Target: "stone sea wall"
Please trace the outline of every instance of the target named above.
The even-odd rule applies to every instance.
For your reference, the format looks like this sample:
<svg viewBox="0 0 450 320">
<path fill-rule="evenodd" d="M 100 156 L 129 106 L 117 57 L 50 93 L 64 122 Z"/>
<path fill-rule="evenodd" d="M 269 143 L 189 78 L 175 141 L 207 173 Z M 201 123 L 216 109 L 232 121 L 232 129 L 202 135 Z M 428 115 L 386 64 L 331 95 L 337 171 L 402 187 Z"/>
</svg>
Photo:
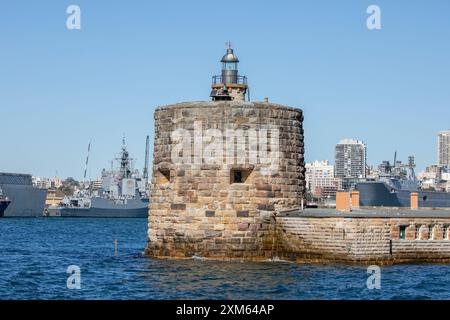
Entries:
<svg viewBox="0 0 450 320">
<path fill-rule="evenodd" d="M 450 262 L 450 245 L 448 225 L 450 225 L 450 218 L 434 218 L 412 217 L 407 218 L 369 217 L 365 218 L 357 217 L 276 217 L 276 252 L 279 258 L 300 262 L 347 262 L 370 263 L 396 263 L 416 261 L 427 261 Z"/>
</svg>

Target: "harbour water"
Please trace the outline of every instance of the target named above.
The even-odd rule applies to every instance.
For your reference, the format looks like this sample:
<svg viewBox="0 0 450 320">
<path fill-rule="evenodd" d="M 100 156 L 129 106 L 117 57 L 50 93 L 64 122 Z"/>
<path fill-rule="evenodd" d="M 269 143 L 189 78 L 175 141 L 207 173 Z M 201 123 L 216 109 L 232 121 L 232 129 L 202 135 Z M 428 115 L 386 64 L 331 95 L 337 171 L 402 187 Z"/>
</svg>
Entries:
<svg viewBox="0 0 450 320">
<path fill-rule="evenodd" d="M 342 265 L 302 265 L 284 262 L 244 263 L 238 262 L 221 262 L 197 259 L 179 261 L 157 260 L 142 256 L 146 241 L 147 219 L 17 218 L 0 219 L 0 299 L 450 299 L 448 284 L 450 277 L 450 264 L 420 264 L 385 266 L 381 268 L 381 289 L 368 290 L 366 283 L 368 275 L 366 266 Z M 67 266 L 78 265 L 81 272 L 81 289 L 67 289 Z M 118 241 L 118 251 L 115 255 L 114 239 Z"/>
</svg>

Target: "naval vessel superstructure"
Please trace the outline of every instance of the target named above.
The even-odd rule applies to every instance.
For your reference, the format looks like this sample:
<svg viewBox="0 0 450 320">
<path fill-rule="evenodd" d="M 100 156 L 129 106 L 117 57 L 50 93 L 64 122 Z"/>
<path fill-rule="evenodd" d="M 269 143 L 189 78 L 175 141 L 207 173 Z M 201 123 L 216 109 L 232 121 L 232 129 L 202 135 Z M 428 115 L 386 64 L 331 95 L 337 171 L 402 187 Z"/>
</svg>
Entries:
<svg viewBox="0 0 450 320">
<path fill-rule="evenodd" d="M 410 207 L 410 196 L 411 192 L 417 192 L 419 200 L 419 207 L 438 208 L 450 208 L 450 192 L 421 190 L 420 183 L 415 174 L 414 169 L 414 157 L 409 157 L 409 161 L 407 165 L 397 165 L 395 159 L 392 167 L 387 160 L 385 162 L 384 169 L 377 180 L 370 180 L 357 183 L 355 189 L 359 191 L 360 195 L 360 205 L 370 207 L 370 206 L 377 207 L 383 206 L 386 207 Z"/>
<path fill-rule="evenodd" d="M 116 160 L 121 164 L 118 170 L 111 169 L 111 171 L 102 170 L 101 187 L 96 190 L 92 190 L 92 186 L 80 191 L 70 197 L 65 197 L 62 203 L 56 207 L 48 207 L 48 216 L 73 217 L 112 218 L 144 218 L 148 216 L 148 178 L 146 174 L 147 170 L 147 164 L 142 178 L 138 171 L 132 169 L 132 159 L 130 158 L 124 140 L 123 145 L 119 156 Z M 147 141 L 147 148 L 146 153 L 148 153 L 148 138 Z"/>
</svg>

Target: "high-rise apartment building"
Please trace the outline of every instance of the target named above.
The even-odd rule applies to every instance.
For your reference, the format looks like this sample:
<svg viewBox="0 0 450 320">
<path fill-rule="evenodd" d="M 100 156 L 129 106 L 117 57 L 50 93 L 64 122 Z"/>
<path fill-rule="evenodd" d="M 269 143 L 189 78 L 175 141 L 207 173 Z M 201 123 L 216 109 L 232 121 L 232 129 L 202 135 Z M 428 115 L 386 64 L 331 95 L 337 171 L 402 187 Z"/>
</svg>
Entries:
<svg viewBox="0 0 450 320">
<path fill-rule="evenodd" d="M 335 157 L 334 176 L 338 178 L 366 178 L 366 147 L 364 142 L 358 140 L 348 139 L 344 139 L 337 144 L 335 148 Z"/>
<path fill-rule="evenodd" d="M 438 143 L 437 147 L 438 153 L 438 162 L 437 164 L 441 166 L 450 166 L 450 130 L 445 130 L 447 131 L 440 131 L 438 134 Z"/>
</svg>

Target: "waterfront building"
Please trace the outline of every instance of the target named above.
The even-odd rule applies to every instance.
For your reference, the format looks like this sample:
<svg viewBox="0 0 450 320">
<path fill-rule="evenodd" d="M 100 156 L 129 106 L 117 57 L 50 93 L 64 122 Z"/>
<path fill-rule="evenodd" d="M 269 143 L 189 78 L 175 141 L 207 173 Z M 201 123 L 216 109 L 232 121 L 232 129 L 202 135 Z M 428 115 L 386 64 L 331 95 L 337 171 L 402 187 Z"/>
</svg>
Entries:
<svg viewBox="0 0 450 320">
<path fill-rule="evenodd" d="M 444 168 L 442 172 L 441 173 L 441 180 L 446 181 L 450 181 L 450 171 L 449 173 L 448 168 Z"/>
<path fill-rule="evenodd" d="M 33 176 L 32 179 L 32 185 L 36 188 L 43 189 L 47 189 L 51 188 L 51 181 L 49 180 L 50 179 Z"/>
<path fill-rule="evenodd" d="M 448 189 L 448 181 L 450 181 L 450 175 L 448 166 L 436 165 L 427 166 L 424 172 L 423 170 L 418 176 L 419 181 L 421 181 L 421 188 L 424 189 L 434 190 L 447 191 Z"/>
<path fill-rule="evenodd" d="M 438 133 L 437 150 L 438 165 L 445 166 L 450 166 L 450 130 L 444 130 L 446 131 L 441 131 Z"/>
<path fill-rule="evenodd" d="M 92 181 L 91 182 L 91 186 L 92 190 L 98 190 L 102 188 L 103 182 L 102 178 L 97 178 L 96 180 Z"/>
<path fill-rule="evenodd" d="M 45 203 L 46 207 L 53 206 L 57 206 L 62 202 L 64 198 L 64 194 L 61 190 L 57 189 L 50 189 L 47 191 L 47 195 Z"/>
<path fill-rule="evenodd" d="M 433 165 L 426 167 L 425 171 L 421 172 L 419 175 L 419 180 L 431 180 L 440 181 L 442 178 L 443 171 L 443 167 L 440 165 Z"/>
<path fill-rule="evenodd" d="M 33 176 L 32 179 L 32 183 L 34 187 L 42 189 L 55 189 L 61 187 L 62 183 L 61 178 L 60 178 L 56 176 L 52 178 L 48 178 Z"/>
<path fill-rule="evenodd" d="M 60 177 L 56 176 L 55 177 L 51 179 L 51 188 L 58 188 L 62 186 L 62 181 Z"/>
<path fill-rule="evenodd" d="M 379 167 L 376 167 L 372 165 L 368 166 L 367 167 L 366 174 L 366 178 L 374 179 L 378 179 L 381 173 Z"/>
<path fill-rule="evenodd" d="M 362 141 L 350 139 L 344 139 L 337 144 L 335 148 L 335 155 L 334 176 L 337 178 L 353 179 L 358 178 L 358 179 L 366 177 L 366 145 Z"/>
<path fill-rule="evenodd" d="M 362 141 L 350 139 L 344 139 L 339 142 L 336 146 L 335 150 L 334 173 L 335 178 L 366 178 L 366 145 Z"/>
<path fill-rule="evenodd" d="M 324 198 L 329 197 L 334 197 L 338 190 L 342 189 L 342 179 L 334 177 L 334 166 L 330 164 L 327 160 L 323 161 L 315 161 L 311 163 L 306 163 L 305 167 L 306 171 L 305 177 L 307 190 L 310 191 L 313 196 Z"/>
</svg>

